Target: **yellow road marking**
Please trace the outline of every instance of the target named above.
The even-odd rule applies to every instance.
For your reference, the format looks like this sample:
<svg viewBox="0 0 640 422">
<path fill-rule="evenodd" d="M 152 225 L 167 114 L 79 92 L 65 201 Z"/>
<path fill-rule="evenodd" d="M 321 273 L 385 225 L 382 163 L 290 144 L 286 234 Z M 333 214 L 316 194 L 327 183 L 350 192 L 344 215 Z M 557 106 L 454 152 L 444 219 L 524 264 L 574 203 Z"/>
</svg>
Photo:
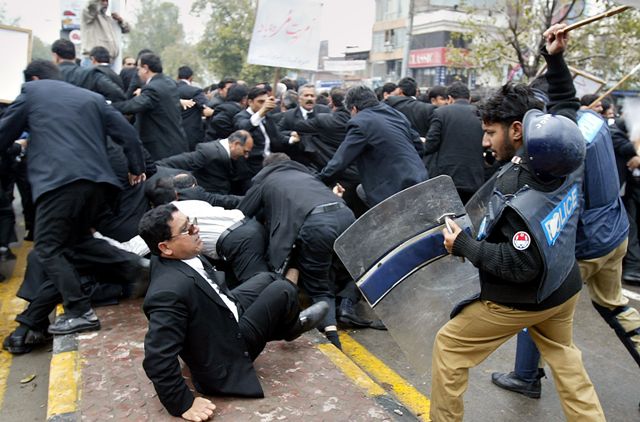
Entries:
<svg viewBox="0 0 640 422">
<path fill-rule="evenodd" d="M 50 366 L 47 415 L 47 420 L 56 415 L 67 413 L 71 413 L 76 411 L 80 393 L 78 387 L 79 385 L 81 365 L 77 350 L 53 354 Z"/>
<path fill-rule="evenodd" d="M 341 351 L 331 344 L 321 344 L 317 346 L 339 369 L 359 387 L 367 392 L 365 393 L 370 396 L 380 396 L 386 394 L 385 390 L 377 384 L 359 367 L 343 353 Z"/>
<path fill-rule="evenodd" d="M 13 272 L 10 278 L 4 282 L 0 284 L 0 342 L 18 325 L 14 320 L 17 314 L 24 309 L 26 302 L 16 297 L 15 295 L 23 279 L 26 266 L 26 256 L 31 248 L 32 242 L 24 242 L 15 254 L 17 258 Z M 2 407 L 6 390 L 8 377 L 12 361 L 12 354 L 0 348 L 0 408 Z"/>
<path fill-rule="evenodd" d="M 347 334 L 341 331 L 339 334 L 343 352 L 378 383 L 387 386 L 390 392 L 408 409 L 421 420 L 425 421 L 429 420 L 430 401 L 414 387 L 401 377 L 397 373 L 387 366 L 379 359 L 370 353 L 361 345 Z"/>
</svg>

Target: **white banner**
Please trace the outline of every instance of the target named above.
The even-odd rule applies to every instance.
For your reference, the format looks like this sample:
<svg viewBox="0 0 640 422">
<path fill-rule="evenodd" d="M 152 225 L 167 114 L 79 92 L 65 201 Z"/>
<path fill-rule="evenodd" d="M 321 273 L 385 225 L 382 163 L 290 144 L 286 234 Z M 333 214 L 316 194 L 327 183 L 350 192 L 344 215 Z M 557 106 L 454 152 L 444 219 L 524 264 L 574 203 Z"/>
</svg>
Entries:
<svg viewBox="0 0 640 422">
<path fill-rule="evenodd" d="M 319 0 L 260 0 L 248 54 L 247 62 L 251 64 L 310 70 L 317 70 L 319 58 L 320 38 L 320 19 L 323 3 Z"/>
</svg>

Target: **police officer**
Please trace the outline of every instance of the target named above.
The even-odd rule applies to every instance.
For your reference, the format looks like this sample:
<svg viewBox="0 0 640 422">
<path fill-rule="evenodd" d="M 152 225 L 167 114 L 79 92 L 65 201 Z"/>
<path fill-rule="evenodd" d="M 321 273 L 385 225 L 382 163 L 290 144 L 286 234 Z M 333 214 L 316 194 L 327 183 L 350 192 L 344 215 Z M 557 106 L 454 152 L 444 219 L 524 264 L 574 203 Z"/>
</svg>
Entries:
<svg viewBox="0 0 640 422">
<path fill-rule="evenodd" d="M 578 224 L 576 247 L 576 255 L 582 277 L 589 290 L 593 305 L 605 321 L 609 324 L 638 365 L 640 365 L 640 315 L 636 309 L 628 306 L 629 301 L 622 293 L 622 261 L 626 253 L 628 241 L 629 224 L 621 198 L 618 193 L 619 180 L 616 170 L 616 162 L 610 134 L 605 120 L 598 114 L 591 110 L 579 111 L 578 124 L 584 136 L 587 146 L 584 188 L 585 203 Z M 541 389 L 539 377 L 545 373 L 538 369 L 539 352 L 525 330 L 518 334 L 516 364 L 513 372 L 492 374 L 492 382 L 502 388 L 535 398 L 540 397 Z"/>
<path fill-rule="evenodd" d="M 453 223 L 451 233 L 444 230 L 445 246 L 450 253 L 468 258 L 479 269 L 481 292 L 464 306 L 436 335 L 432 357 L 432 387 L 431 420 L 436 421 L 461 421 L 463 417 L 463 393 L 466 388 L 469 368 L 476 366 L 507 340 L 526 326 L 552 371 L 567 420 L 605 421 L 605 417 L 594 388 L 583 366 L 581 354 L 572 342 L 572 322 L 581 282 L 574 254 L 585 144 L 575 121 L 575 113 L 579 107 L 569 71 L 562 57 L 567 41 L 562 25 L 554 25 L 544 32 L 547 47 L 543 54 L 547 63 L 550 102 L 548 115 L 542 112 L 543 105 L 527 86 L 507 84 L 486 102 L 482 115 L 485 146 L 491 146 L 498 160 L 509 161 L 497 174 L 487 213 L 474 240 Z"/>
</svg>

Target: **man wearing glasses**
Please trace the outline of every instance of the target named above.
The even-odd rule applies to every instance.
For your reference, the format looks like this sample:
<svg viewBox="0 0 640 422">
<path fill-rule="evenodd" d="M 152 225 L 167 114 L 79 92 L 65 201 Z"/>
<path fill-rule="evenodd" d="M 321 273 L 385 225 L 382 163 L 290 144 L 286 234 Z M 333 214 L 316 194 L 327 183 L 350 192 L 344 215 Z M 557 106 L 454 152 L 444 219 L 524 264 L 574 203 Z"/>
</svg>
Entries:
<svg viewBox="0 0 640 422">
<path fill-rule="evenodd" d="M 233 290 L 229 290 L 224 281 L 224 276 L 199 255 L 203 246 L 196 221 L 191 221 L 171 203 L 152 209 L 143 216 L 139 226 L 140 236 L 145 240 L 153 255 L 151 266 L 151 284 L 142 307 L 150 323 L 145 340 L 144 370 L 153 383 L 159 398 L 170 414 L 192 420 L 208 420 L 216 406 L 205 398 L 193 396 L 182 376 L 178 356 L 189 366 L 195 390 L 206 395 L 232 395 L 246 397 L 264 397 L 263 391 L 252 363 L 263 349 L 267 341 L 278 340 L 290 341 L 316 326 L 328 311 L 327 304 L 318 303 L 300 313 L 297 286 L 273 273 L 260 273 Z"/>
</svg>

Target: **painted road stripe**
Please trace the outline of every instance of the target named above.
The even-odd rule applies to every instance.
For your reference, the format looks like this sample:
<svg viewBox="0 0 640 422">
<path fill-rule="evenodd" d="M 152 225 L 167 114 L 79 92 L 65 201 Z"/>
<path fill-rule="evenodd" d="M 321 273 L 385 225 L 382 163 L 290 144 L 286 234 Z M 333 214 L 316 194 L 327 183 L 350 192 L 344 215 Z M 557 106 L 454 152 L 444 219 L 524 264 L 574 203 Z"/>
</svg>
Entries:
<svg viewBox="0 0 640 422">
<path fill-rule="evenodd" d="M 429 421 L 430 400 L 422 394 L 414 387 L 376 357 L 370 353 L 361 345 L 347 334 L 341 331 L 339 334 L 343 352 L 369 375 L 379 384 L 389 385 L 388 389 L 407 409 L 421 420 L 425 421 Z"/>
<path fill-rule="evenodd" d="M 13 273 L 9 279 L 0 284 L 0 342 L 18 325 L 14 320 L 17 314 L 24 310 L 26 303 L 25 301 L 15 296 L 24 276 L 26 265 L 26 256 L 31 248 L 32 242 L 23 242 L 20 248 L 15 252 L 17 259 L 14 268 Z M 0 408 L 2 407 L 6 391 L 8 378 L 12 361 L 12 354 L 0 348 Z"/>
<path fill-rule="evenodd" d="M 47 416 L 47 421 L 56 416 L 76 412 L 79 395 L 79 386 L 81 369 L 79 356 L 77 351 L 69 351 L 52 355 L 50 370 L 49 381 Z"/>
<path fill-rule="evenodd" d="M 385 395 L 386 391 L 372 380 L 365 372 L 343 353 L 332 344 L 321 344 L 317 346 L 339 369 L 359 387 L 367 392 L 365 393 L 370 396 L 378 396 Z"/>
<path fill-rule="evenodd" d="M 623 295 L 630 299 L 638 301 L 640 301 L 640 294 L 624 289 L 622 289 L 622 291 Z"/>
<path fill-rule="evenodd" d="M 81 381 L 81 362 L 78 348 L 77 333 L 67 335 L 58 335 L 54 336 L 52 359 L 50 365 L 47 411 L 47 422 L 72 421 L 79 420 L 77 413 L 81 393 L 80 389 Z M 64 307 L 59 303 L 56 309 L 56 317 L 64 314 Z"/>
</svg>

